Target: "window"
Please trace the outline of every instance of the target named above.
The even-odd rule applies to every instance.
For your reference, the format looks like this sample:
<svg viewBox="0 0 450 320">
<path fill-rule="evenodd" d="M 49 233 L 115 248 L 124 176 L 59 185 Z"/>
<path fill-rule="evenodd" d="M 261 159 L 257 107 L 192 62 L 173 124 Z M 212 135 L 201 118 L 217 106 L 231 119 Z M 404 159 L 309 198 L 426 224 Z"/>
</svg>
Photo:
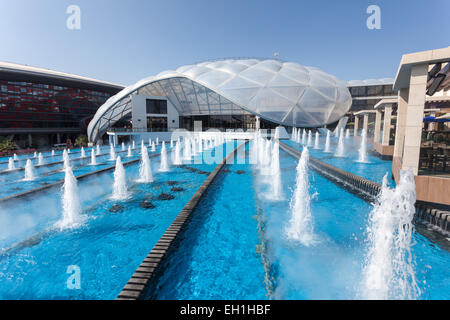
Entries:
<svg viewBox="0 0 450 320">
<path fill-rule="evenodd" d="M 146 99 L 146 108 L 147 114 L 167 114 L 167 102 L 166 100 Z"/>
</svg>

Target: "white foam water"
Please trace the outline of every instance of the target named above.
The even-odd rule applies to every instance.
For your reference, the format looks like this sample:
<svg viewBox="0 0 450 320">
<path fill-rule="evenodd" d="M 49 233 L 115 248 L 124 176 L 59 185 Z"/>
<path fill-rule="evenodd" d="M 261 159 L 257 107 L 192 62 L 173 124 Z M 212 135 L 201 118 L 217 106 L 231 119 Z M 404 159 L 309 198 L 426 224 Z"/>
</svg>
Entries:
<svg viewBox="0 0 450 320">
<path fill-rule="evenodd" d="M 365 129 L 362 130 L 362 131 L 360 147 L 358 153 L 359 153 L 359 157 L 358 162 L 365 163 L 369 162 L 368 161 L 367 146 L 367 133 Z"/>
<path fill-rule="evenodd" d="M 164 140 L 162 143 L 161 156 L 161 160 L 160 167 L 159 171 L 162 172 L 168 172 L 169 170 L 169 166 L 167 157 L 167 153 L 166 148 Z"/>
<path fill-rule="evenodd" d="M 81 151 L 81 158 L 86 158 L 86 154 L 84 149 L 82 146 Z"/>
<path fill-rule="evenodd" d="M 131 145 L 128 146 L 128 150 L 127 157 L 132 157 L 132 153 L 131 146 Z"/>
<path fill-rule="evenodd" d="M 367 228 L 368 240 L 368 250 L 364 261 L 363 277 L 360 290 L 360 298 L 373 300 L 400 299 L 416 299 L 420 297 L 421 291 L 417 283 L 414 270 L 415 262 L 411 250 L 413 239 L 414 227 L 412 222 L 415 212 L 416 193 L 414 175 L 411 169 L 407 171 L 401 171 L 399 183 L 395 189 L 389 188 L 387 184 L 387 173 L 383 180 L 382 189 L 369 216 Z"/>
<path fill-rule="evenodd" d="M 44 162 L 44 158 L 42 154 L 43 153 L 39 153 L 38 158 L 38 164 L 39 166 L 44 165 L 45 161 Z"/>
<path fill-rule="evenodd" d="M 31 160 L 29 158 L 26 162 L 25 169 L 24 181 L 31 181 L 35 179 L 34 168 L 34 167 Z"/>
<path fill-rule="evenodd" d="M 344 141 L 344 137 L 342 134 L 339 136 L 339 140 L 337 149 L 335 155 L 337 157 L 344 157 L 345 155 L 345 148 Z"/>
<path fill-rule="evenodd" d="M 110 145 L 110 160 L 112 161 L 116 160 L 116 155 L 115 150 L 113 145 Z"/>
<path fill-rule="evenodd" d="M 285 229 L 285 233 L 288 239 L 300 242 L 303 246 L 309 246 L 315 243 L 313 219 L 310 206 L 309 183 L 308 171 L 309 153 L 308 149 L 306 146 L 303 151 L 297 167 L 296 187 L 290 202 L 291 218 Z"/>
<path fill-rule="evenodd" d="M 280 201 L 284 199 L 282 190 L 281 173 L 279 157 L 279 141 L 274 141 L 272 149 L 272 154 L 270 166 L 270 176 L 271 192 L 269 196 L 270 200 Z"/>
<path fill-rule="evenodd" d="M 114 178 L 113 191 L 112 198 L 116 200 L 123 200 L 129 197 L 126 182 L 126 174 L 120 157 L 121 156 L 117 157 L 116 162 L 114 174 Z"/>
<path fill-rule="evenodd" d="M 154 181 L 152 172 L 151 167 L 150 159 L 149 157 L 147 148 L 143 145 L 141 152 L 141 159 L 140 163 L 139 172 L 140 177 L 139 182 L 146 183 L 150 183 Z"/>
<path fill-rule="evenodd" d="M 92 149 L 91 152 L 91 161 L 90 165 L 93 166 L 97 165 L 96 156 L 94 149 Z"/>
<path fill-rule="evenodd" d="M 96 147 L 96 154 L 99 155 L 101 154 L 100 146 L 98 144 Z"/>
<path fill-rule="evenodd" d="M 319 132 L 316 132 L 315 135 L 315 140 L 314 149 L 320 149 L 319 142 Z"/>
<path fill-rule="evenodd" d="M 181 145 L 179 139 L 176 143 L 174 155 L 173 161 L 174 165 L 180 165 L 182 164 L 181 155 Z"/>
<path fill-rule="evenodd" d="M 16 169 L 15 166 L 14 160 L 13 158 L 9 158 L 8 163 L 8 170 L 11 171 Z"/>
<path fill-rule="evenodd" d="M 63 191 L 61 199 L 62 205 L 62 218 L 57 224 L 58 227 L 62 229 L 68 229 L 73 228 L 77 226 L 83 222 L 84 218 L 82 215 L 82 210 L 80 201 L 78 195 L 78 191 L 77 180 L 73 173 L 73 172 L 70 166 L 65 169 L 65 175 L 64 184 L 62 188 Z"/>
<path fill-rule="evenodd" d="M 325 147 L 324 152 L 327 153 L 331 153 L 330 142 L 331 137 L 330 136 L 330 132 L 328 129 L 327 133 Z"/>
</svg>

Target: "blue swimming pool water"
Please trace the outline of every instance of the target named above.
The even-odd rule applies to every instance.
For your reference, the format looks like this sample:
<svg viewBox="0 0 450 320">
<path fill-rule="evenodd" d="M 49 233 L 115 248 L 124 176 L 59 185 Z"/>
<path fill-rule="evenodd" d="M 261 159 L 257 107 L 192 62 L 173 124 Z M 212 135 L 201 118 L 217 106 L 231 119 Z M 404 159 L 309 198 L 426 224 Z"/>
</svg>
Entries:
<svg viewBox="0 0 450 320">
<path fill-rule="evenodd" d="M 199 206 L 177 250 L 170 259 L 168 267 L 159 283 L 158 291 L 155 297 L 159 299 L 311 299 L 356 299 L 361 297 L 361 286 L 364 258 L 368 250 L 366 229 L 372 205 L 351 194 L 314 172 L 310 172 L 310 195 L 312 199 L 311 208 L 313 215 L 317 243 L 309 248 L 287 239 L 285 230 L 290 218 L 289 202 L 295 185 L 297 160 L 281 151 L 280 163 L 282 170 L 284 201 L 276 202 L 267 197 L 269 190 L 267 177 L 260 175 L 254 166 L 247 165 L 245 171 L 252 171 L 251 180 L 248 175 L 238 176 L 232 173 L 221 174 Z M 418 233 L 414 233 L 416 243 L 412 250 L 415 261 L 416 276 L 421 290 L 420 299 L 448 299 L 450 291 L 449 277 L 445 270 L 450 260 L 450 255 L 444 238 L 438 245 Z M 255 254 L 253 247 L 256 242 L 258 247 Z M 247 259 L 240 259 L 246 251 Z M 246 193 L 243 189 L 252 191 Z"/>
<path fill-rule="evenodd" d="M 392 165 L 392 161 L 388 160 L 384 160 L 374 154 L 372 145 L 368 142 L 368 163 L 361 163 L 357 162 L 358 158 L 358 151 L 360 146 L 359 142 L 354 141 L 352 137 L 345 139 L 345 157 L 341 158 L 334 156 L 337 146 L 338 141 L 336 137 L 331 137 L 331 153 L 327 153 L 323 152 L 325 141 L 325 137 L 320 137 L 320 149 L 316 151 L 313 147 L 309 147 L 310 156 L 357 175 L 378 183 L 381 183 L 385 174 L 388 173 L 388 181 L 391 186 L 395 186 L 395 182 L 391 179 Z M 303 146 L 290 140 L 283 140 L 284 143 L 301 151 Z"/>
<path fill-rule="evenodd" d="M 197 207 L 178 249 L 173 256 L 154 296 L 159 299 L 353 299 L 359 297 L 362 270 L 367 247 L 366 229 L 372 205 L 349 193 L 313 171 L 309 172 L 311 204 L 317 243 L 309 248 L 286 239 L 284 231 L 290 217 L 289 202 L 295 186 L 297 160 L 281 151 L 279 155 L 285 201 L 275 202 L 266 197 L 269 189 L 267 177 L 261 176 L 255 166 L 247 164 L 230 164 L 221 172 Z M 171 173 L 157 173 L 160 158 L 150 159 L 156 180 L 153 184 L 137 184 L 138 165 L 128 166 L 126 171 L 132 197 L 126 201 L 117 202 L 110 199 L 113 178 L 111 172 L 100 174 L 79 182 L 79 194 L 87 221 L 79 229 L 62 231 L 52 227 L 61 217 L 60 191 L 42 192 L 25 201 L 20 201 L 8 207 L 0 207 L 0 248 L 6 248 L 33 235 L 39 235 L 21 248 L 0 257 L 0 299 L 114 299 L 159 238 L 207 176 L 181 167 L 172 167 Z M 449 240 L 415 232 L 412 250 L 415 263 L 414 268 L 421 292 L 420 299 L 450 299 L 450 277 L 447 270 L 450 261 Z M 79 265 L 81 272 L 81 290 L 68 290 L 66 283 L 70 275 L 66 271 L 70 265 Z M 211 172 L 216 164 L 189 164 L 190 168 Z M 172 193 L 176 198 L 168 201 L 154 199 L 162 192 Z M 176 181 L 185 191 L 174 193 L 167 181 Z M 153 202 L 155 209 L 145 209 L 139 206 L 144 198 Z M 109 211 L 116 202 L 123 206 L 123 211 L 113 213 Z"/>
<path fill-rule="evenodd" d="M 206 173 L 194 172 L 183 167 L 173 167 L 169 173 L 157 173 L 160 160 L 152 159 L 152 167 L 156 182 L 149 184 L 137 183 L 138 165 L 129 166 L 126 170 L 132 196 L 128 201 L 117 202 L 110 199 L 112 180 L 112 172 L 106 173 L 89 181 L 81 181 L 78 188 L 84 192 L 97 190 L 90 198 L 84 193 L 79 198 L 85 199 L 82 204 L 87 221 L 79 229 L 62 231 L 51 227 L 61 218 L 54 212 L 37 219 L 43 222 L 30 227 L 34 234 L 41 234 L 40 240 L 20 250 L 4 255 L 0 259 L 0 299 L 114 299 L 159 238 L 193 194 L 206 178 L 208 172 L 214 169 L 215 164 L 192 164 L 188 166 Z M 69 265 L 77 265 L 81 271 L 81 290 L 68 290 L 66 283 L 69 276 L 66 272 Z M 41 200 L 59 207 L 58 201 L 59 195 L 43 195 Z M 139 205 L 145 197 L 155 205 L 155 209 L 144 209 Z M 161 192 L 173 194 L 175 199 L 167 201 L 156 199 Z M 172 192 L 168 181 L 177 181 L 177 186 L 185 190 L 181 192 Z M 117 203 L 124 207 L 122 211 L 113 213 L 108 210 Z M 25 210 L 26 206 L 22 203 L 22 209 L 17 211 Z M 9 246 L 3 241 L 3 249 Z M 10 235 L 7 240 L 15 237 Z M 32 215 L 30 219 L 36 218 Z"/>
<path fill-rule="evenodd" d="M 249 164 L 235 164 L 225 166 L 193 213 L 193 217 L 184 233 L 182 241 L 175 254 L 171 256 L 166 270 L 158 285 L 159 288 L 154 299 L 266 299 L 265 281 L 265 274 L 258 248 L 260 244 L 258 233 L 257 213 L 254 202 L 252 170 Z"/>
</svg>

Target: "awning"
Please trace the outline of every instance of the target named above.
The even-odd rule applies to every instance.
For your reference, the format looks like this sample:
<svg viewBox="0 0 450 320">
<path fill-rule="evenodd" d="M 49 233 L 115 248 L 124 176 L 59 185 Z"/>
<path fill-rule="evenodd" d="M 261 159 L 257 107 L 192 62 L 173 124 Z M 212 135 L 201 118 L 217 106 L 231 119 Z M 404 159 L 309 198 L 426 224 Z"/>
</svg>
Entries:
<svg viewBox="0 0 450 320">
<path fill-rule="evenodd" d="M 440 122 L 438 123 L 445 122 L 450 122 L 450 117 L 439 117 L 437 118 L 432 116 L 428 116 L 423 119 L 423 122 Z"/>
</svg>

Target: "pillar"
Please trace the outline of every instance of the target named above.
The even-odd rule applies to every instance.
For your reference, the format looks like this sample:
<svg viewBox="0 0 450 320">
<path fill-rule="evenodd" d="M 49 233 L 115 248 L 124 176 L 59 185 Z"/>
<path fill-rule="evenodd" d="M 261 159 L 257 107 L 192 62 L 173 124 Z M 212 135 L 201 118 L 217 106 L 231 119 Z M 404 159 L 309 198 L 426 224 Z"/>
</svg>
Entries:
<svg viewBox="0 0 450 320">
<path fill-rule="evenodd" d="M 391 125 L 392 117 L 392 106 L 387 106 L 389 107 L 385 107 L 384 112 L 384 119 L 383 130 L 382 145 L 385 146 L 389 146 L 390 134 Z"/>
<path fill-rule="evenodd" d="M 369 114 L 364 114 L 363 123 L 363 131 L 364 129 L 367 135 L 368 133 L 368 126 Z"/>
<path fill-rule="evenodd" d="M 30 134 L 28 134 L 28 144 L 31 149 L 32 146 L 32 135 Z"/>
<path fill-rule="evenodd" d="M 435 129 L 435 122 L 430 122 L 428 126 L 428 131 L 434 131 Z M 435 117 L 436 117 L 436 113 L 431 113 L 430 116 Z"/>
<path fill-rule="evenodd" d="M 403 88 L 405 89 L 400 89 L 398 99 L 397 119 L 396 128 L 395 139 L 394 152 L 393 157 L 402 159 L 405 130 L 406 116 L 408 104 L 409 94 L 409 88 Z"/>
<path fill-rule="evenodd" d="M 61 144 L 61 137 L 60 133 L 57 133 L 57 144 Z"/>
<path fill-rule="evenodd" d="M 409 97 L 406 117 L 405 130 L 404 148 L 402 165 L 402 169 L 412 168 L 416 176 L 418 172 L 419 159 L 421 143 L 426 90 L 428 74 L 428 64 L 414 65 L 411 70 Z"/>
<path fill-rule="evenodd" d="M 357 115 L 355 115 L 354 128 L 354 137 L 358 136 L 359 123 L 359 119 Z"/>
<path fill-rule="evenodd" d="M 380 141 L 380 136 L 381 122 L 382 114 L 380 110 L 376 110 L 375 126 L 374 131 L 374 143 L 379 143 Z"/>
</svg>

